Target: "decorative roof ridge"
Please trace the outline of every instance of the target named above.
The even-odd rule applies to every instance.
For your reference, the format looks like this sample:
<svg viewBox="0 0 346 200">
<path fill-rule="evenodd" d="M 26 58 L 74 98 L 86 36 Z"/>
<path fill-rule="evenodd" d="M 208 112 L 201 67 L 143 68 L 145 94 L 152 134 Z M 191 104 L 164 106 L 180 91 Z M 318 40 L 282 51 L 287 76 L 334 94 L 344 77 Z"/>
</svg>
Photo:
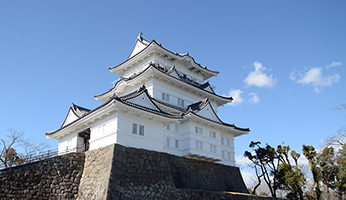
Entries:
<svg viewBox="0 0 346 200">
<path fill-rule="evenodd" d="M 204 100 L 200 101 L 197 102 L 189 105 L 186 110 L 187 114 L 189 112 L 193 112 L 195 113 L 201 110 L 209 103 L 210 103 L 210 102 L 209 98 L 205 98 Z"/>
<path fill-rule="evenodd" d="M 90 113 L 90 109 L 85 108 L 81 106 L 79 106 L 75 104 L 72 102 L 71 106 L 69 107 L 73 109 L 71 110 L 79 117 L 80 117 L 88 113 L 89 111 Z"/>
<path fill-rule="evenodd" d="M 148 46 L 150 43 L 149 41 L 145 40 L 142 36 L 142 34 L 144 33 L 140 32 L 136 39 L 135 44 L 136 47 L 137 40 L 138 41 L 144 45 Z M 127 60 L 129 59 L 133 52 L 135 48 L 135 47 L 134 47 L 131 52 L 127 58 Z M 139 53 L 138 51 L 137 55 Z M 132 58 L 134 56 L 133 54 Z"/>
<path fill-rule="evenodd" d="M 114 69 L 118 67 L 128 61 L 135 57 L 147 49 L 153 44 L 155 44 L 162 48 L 164 50 L 174 55 L 179 56 L 182 58 L 187 57 L 191 59 L 193 63 L 205 70 L 209 71 L 208 72 L 217 74 L 220 72 L 216 70 L 211 70 L 206 67 L 208 66 L 201 66 L 201 64 L 197 63 L 194 58 L 187 53 L 181 54 L 175 53 L 163 47 L 161 44 L 157 43 L 155 39 L 154 39 L 150 42 L 142 38 L 141 33 L 140 33 L 136 39 L 136 43 L 138 41 L 142 42 L 142 43 L 147 46 L 144 48 L 136 54 L 131 57 L 129 57 L 124 61 L 118 65 L 117 66 L 109 67 L 109 70 Z M 143 43 L 143 40 L 144 41 L 149 44 L 147 44 Z M 130 54 L 131 55 L 133 51 L 133 49 Z"/>
<path fill-rule="evenodd" d="M 138 55 L 142 52 L 149 48 L 149 46 L 150 46 L 155 42 L 153 41 L 151 42 L 144 48 L 136 54 L 131 57 L 127 58 L 126 60 L 119 64 L 115 66 L 111 67 L 109 67 L 109 70 L 114 69 L 127 62 L 132 59 Z"/>
</svg>

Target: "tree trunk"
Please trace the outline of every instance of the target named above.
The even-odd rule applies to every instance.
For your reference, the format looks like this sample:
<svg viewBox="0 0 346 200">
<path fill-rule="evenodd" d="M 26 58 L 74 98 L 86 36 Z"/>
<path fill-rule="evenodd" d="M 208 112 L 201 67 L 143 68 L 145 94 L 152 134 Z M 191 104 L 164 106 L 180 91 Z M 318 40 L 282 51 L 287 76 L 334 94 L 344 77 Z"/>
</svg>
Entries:
<svg viewBox="0 0 346 200">
<path fill-rule="evenodd" d="M 330 195 L 329 188 L 327 184 L 324 184 L 325 189 L 326 193 L 326 196 L 327 200 L 330 200 Z"/>
<path fill-rule="evenodd" d="M 322 193 L 319 188 L 318 183 L 315 183 L 315 187 L 314 185 L 316 194 L 316 200 L 320 200 L 321 198 L 321 193 Z"/>
</svg>

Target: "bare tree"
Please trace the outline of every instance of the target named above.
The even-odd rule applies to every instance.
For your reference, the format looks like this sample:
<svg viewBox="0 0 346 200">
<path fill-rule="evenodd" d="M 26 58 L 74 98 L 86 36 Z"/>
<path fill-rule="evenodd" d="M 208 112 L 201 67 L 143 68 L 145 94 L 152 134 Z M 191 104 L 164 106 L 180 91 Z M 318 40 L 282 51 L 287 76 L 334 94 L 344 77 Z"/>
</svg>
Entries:
<svg viewBox="0 0 346 200">
<path fill-rule="evenodd" d="M 12 128 L 8 130 L 8 133 L 5 137 L 7 138 L 0 138 L 0 161 L 3 166 L 7 168 L 14 166 L 31 162 L 32 157 L 41 153 L 48 148 L 48 144 L 43 142 L 36 144 L 32 139 L 28 139 L 24 138 L 24 132 L 16 130 Z"/>
<path fill-rule="evenodd" d="M 346 126 L 342 127 L 343 128 L 338 129 L 336 134 L 331 136 L 327 138 L 325 142 L 325 146 L 332 145 L 338 145 L 342 146 L 346 144 Z M 346 104 L 341 104 L 340 106 L 333 108 L 330 109 L 337 110 L 342 110 L 346 111 Z"/>
</svg>

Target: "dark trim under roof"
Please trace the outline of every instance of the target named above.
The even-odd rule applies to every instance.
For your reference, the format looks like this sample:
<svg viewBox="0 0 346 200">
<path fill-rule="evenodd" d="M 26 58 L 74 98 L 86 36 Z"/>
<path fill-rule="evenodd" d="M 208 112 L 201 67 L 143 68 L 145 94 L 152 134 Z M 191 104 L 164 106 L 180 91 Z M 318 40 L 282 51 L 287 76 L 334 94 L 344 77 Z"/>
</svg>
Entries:
<svg viewBox="0 0 346 200">
<path fill-rule="evenodd" d="M 104 95 L 114 90 L 121 81 L 125 81 L 125 82 L 129 81 L 138 77 L 142 74 L 144 73 L 151 68 L 153 68 L 162 73 L 166 75 L 168 75 L 172 73 L 177 70 L 175 68 L 171 70 L 165 71 L 162 70 L 156 67 L 155 64 L 151 63 L 149 66 L 137 74 L 129 77 L 127 78 L 122 77 L 119 81 L 115 83 L 113 87 L 108 91 L 102 94 L 93 96 L 96 98 Z M 178 80 L 190 85 L 197 88 L 202 90 L 203 91 L 211 94 L 223 99 L 230 101 L 234 100 L 233 99 L 232 97 L 224 97 L 216 94 L 207 90 L 204 90 L 203 88 L 184 80 L 176 78 L 177 77 L 171 76 L 169 77 L 171 77 Z M 210 83 L 206 82 L 208 83 L 202 84 L 205 85 Z M 178 75 L 180 74 L 177 71 Z"/>
<path fill-rule="evenodd" d="M 169 113 L 164 112 L 152 101 L 150 96 L 148 95 L 147 90 L 144 85 L 141 88 L 134 92 L 130 94 L 126 95 L 122 97 L 112 96 L 109 101 L 90 111 L 84 115 L 72 122 L 64 126 L 63 126 L 56 130 L 51 132 L 46 132 L 46 135 L 52 135 L 57 132 L 70 126 L 80 120 L 90 115 L 105 106 L 109 104 L 113 101 L 117 101 L 132 107 L 158 115 L 174 119 L 182 119 L 182 115 L 173 115 Z M 148 108 L 126 101 L 128 100 L 136 97 L 143 93 L 144 93 L 148 96 L 150 100 L 155 106 L 160 111 L 158 111 Z"/>
</svg>

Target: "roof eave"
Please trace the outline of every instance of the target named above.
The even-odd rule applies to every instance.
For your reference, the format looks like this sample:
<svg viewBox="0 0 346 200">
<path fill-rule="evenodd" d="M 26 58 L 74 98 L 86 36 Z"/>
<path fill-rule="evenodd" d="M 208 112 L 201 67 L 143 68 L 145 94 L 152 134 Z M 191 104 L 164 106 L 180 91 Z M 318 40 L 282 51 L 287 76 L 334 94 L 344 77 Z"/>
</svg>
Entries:
<svg viewBox="0 0 346 200">
<path fill-rule="evenodd" d="M 205 118 L 195 113 L 191 112 L 184 116 L 193 116 L 200 119 L 210 123 L 212 123 L 217 126 L 227 128 L 225 127 L 232 128 L 229 130 L 231 130 L 235 137 L 237 137 L 244 134 L 248 134 L 250 131 L 250 129 L 248 128 L 240 128 L 232 124 L 228 124 L 223 122 L 220 123 L 212 120 L 210 119 Z M 238 133 L 236 134 L 233 133 Z"/>
<path fill-rule="evenodd" d="M 141 54 L 149 49 L 157 50 L 161 50 L 165 52 L 167 54 L 171 54 L 169 55 L 177 60 L 186 60 L 190 62 L 191 62 L 192 66 L 203 72 L 202 76 L 204 81 L 212 77 L 217 75 L 219 72 L 214 70 L 207 69 L 206 67 L 203 67 L 198 63 L 194 60 L 194 58 L 187 54 L 185 55 L 178 54 L 171 51 L 163 47 L 154 40 L 152 40 L 147 46 L 139 52 L 118 65 L 113 67 L 109 67 L 110 72 L 116 73 L 122 75 L 123 75 L 122 70 L 122 69 L 125 65 L 133 60 L 134 60 Z M 132 51 L 130 55 L 132 54 L 133 50 Z"/>
</svg>

